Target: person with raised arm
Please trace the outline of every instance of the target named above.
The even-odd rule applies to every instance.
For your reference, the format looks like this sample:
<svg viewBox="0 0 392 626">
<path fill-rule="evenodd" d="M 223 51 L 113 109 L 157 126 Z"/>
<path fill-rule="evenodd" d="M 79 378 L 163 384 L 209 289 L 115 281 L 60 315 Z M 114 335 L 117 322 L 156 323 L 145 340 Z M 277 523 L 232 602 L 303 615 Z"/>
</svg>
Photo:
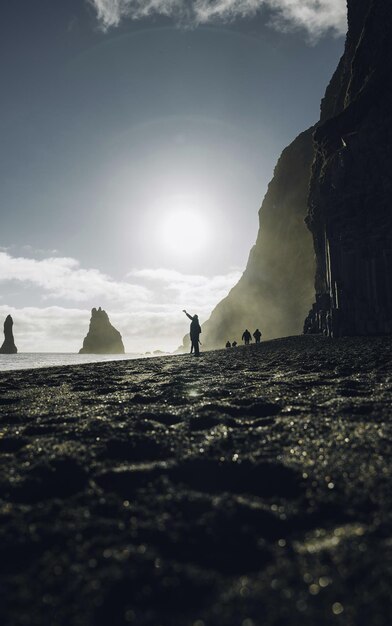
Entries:
<svg viewBox="0 0 392 626">
<path fill-rule="evenodd" d="M 183 311 L 191 321 L 190 328 L 191 350 L 191 355 L 194 350 L 194 354 L 197 358 L 200 355 L 199 346 L 200 341 L 199 336 L 201 332 L 201 328 L 199 322 L 198 315 L 190 315 L 185 309 Z"/>
</svg>

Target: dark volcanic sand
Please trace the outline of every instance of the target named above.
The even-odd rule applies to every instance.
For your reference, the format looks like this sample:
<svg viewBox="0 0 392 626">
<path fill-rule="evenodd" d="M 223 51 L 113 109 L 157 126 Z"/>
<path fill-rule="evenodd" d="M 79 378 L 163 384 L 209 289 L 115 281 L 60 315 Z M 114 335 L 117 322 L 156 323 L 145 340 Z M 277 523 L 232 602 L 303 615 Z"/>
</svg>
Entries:
<svg viewBox="0 0 392 626">
<path fill-rule="evenodd" d="M 319 625 L 390 626 L 392 618 L 392 430 L 391 415 L 392 375 L 390 338 L 329 340 L 321 337 L 297 337 L 244 348 L 206 353 L 198 360 L 190 356 L 168 357 L 6 373 L 0 375 L 0 534 L 0 624 L 6 626 L 270 626 Z"/>
</svg>

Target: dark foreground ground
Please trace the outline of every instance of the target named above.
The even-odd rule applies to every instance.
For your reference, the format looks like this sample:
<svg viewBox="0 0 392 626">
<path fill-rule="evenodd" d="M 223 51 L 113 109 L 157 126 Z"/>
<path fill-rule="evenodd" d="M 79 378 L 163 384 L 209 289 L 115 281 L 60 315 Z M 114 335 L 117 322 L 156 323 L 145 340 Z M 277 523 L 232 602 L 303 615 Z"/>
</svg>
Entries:
<svg viewBox="0 0 392 626">
<path fill-rule="evenodd" d="M 392 623 L 392 375 L 390 338 L 330 340 L 318 336 L 283 339 L 258 346 L 206 353 L 199 360 L 186 356 L 5 373 L 0 375 L 0 614 L 0 626 L 321 626 L 325 625 L 388 626 Z"/>
</svg>

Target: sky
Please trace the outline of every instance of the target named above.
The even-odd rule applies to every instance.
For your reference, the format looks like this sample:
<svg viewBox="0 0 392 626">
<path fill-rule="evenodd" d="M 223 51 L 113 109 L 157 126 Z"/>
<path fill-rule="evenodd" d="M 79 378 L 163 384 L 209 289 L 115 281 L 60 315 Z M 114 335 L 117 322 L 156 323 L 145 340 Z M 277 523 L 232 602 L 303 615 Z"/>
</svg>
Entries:
<svg viewBox="0 0 392 626">
<path fill-rule="evenodd" d="M 345 0 L 33 0 L 15 0 L 3 3 L 0 30 L 0 78 L 3 92 L 0 101 L 0 324 L 9 312 L 13 317 L 16 343 L 20 352 L 78 352 L 87 331 L 91 308 L 102 306 L 123 337 L 127 353 L 176 349 L 189 325 L 181 309 L 197 312 L 202 323 L 240 277 L 258 232 L 258 211 L 281 150 L 318 119 L 320 100 L 343 51 L 346 22 Z"/>
</svg>

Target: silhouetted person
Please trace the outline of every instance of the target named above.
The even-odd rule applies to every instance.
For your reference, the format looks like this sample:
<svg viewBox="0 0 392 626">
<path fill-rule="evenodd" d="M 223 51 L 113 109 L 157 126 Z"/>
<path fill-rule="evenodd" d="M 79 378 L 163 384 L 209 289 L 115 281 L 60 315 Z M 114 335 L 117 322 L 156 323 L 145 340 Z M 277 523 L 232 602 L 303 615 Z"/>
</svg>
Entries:
<svg viewBox="0 0 392 626">
<path fill-rule="evenodd" d="M 185 309 L 183 311 L 191 321 L 190 328 L 191 350 L 191 355 L 194 350 L 195 357 L 200 355 L 199 346 L 200 341 L 199 340 L 199 336 L 201 332 L 201 328 L 199 322 L 198 316 L 196 315 L 191 316 Z"/>
<path fill-rule="evenodd" d="M 260 343 L 260 341 L 262 334 L 259 329 L 256 329 L 254 333 L 253 332 L 253 336 L 255 339 L 256 344 L 259 343 Z"/>
<path fill-rule="evenodd" d="M 227 341 L 226 345 L 224 346 L 227 348 L 231 348 L 231 344 L 230 341 Z"/>
<path fill-rule="evenodd" d="M 311 332 L 312 324 L 312 320 L 310 312 L 307 317 L 305 319 L 303 329 L 303 333 L 304 335 L 312 333 Z"/>
<path fill-rule="evenodd" d="M 242 335 L 242 340 L 244 341 L 245 345 L 249 345 L 249 344 L 251 340 L 251 335 L 247 328 Z"/>
<path fill-rule="evenodd" d="M 236 347 L 237 346 L 237 342 L 235 341 L 232 342 L 232 347 Z"/>
<path fill-rule="evenodd" d="M 333 337 L 333 320 L 331 311 L 328 311 L 326 317 L 326 330 L 325 334 L 329 337 Z"/>
</svg>

